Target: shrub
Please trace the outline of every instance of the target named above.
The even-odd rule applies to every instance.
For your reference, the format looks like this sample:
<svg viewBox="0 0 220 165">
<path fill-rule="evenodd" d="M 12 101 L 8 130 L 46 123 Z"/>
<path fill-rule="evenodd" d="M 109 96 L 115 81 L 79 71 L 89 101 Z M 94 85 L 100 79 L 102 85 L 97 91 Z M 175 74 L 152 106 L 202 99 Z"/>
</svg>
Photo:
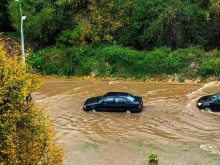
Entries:
<svg viewBox="0 0 220 165">
<path fill-rule="evenodd" d="M 212 58 L 207 61 L 202 62 L 199 68 L 199 71 L 200 75 L 204 76 L 205 77 L 209 76 L 210 75 L 219 76 L 220 74 L 220 58 Z"/>
<path fill-rule="evenodd" d="M 62 53 L 60 54 L 59 69 L 59 74 L 62 75 L 66 75 L 71 76 L 75 75 L 76 76 L 80 76 L 89 75 L 91 71 L 91 69 L 88 62 L 89 62 L 86 57 L 87 57 L 87 48 L 79 47 L 73 47 L 65 50 L 62 50 Z"/>
<path fill-rule="evenodd" d="M 30 93 L 34 91 L 40 87 L 41 81 L 39 75 L 31 73 L 33 72 L 28 68 L 28 66 L 24 68 L 22 64 L 19 60 L 17 56 L 11 57 L 7 57 L 4 51 L 0 47 L 0 87 L 0 134 L 0 159 L 1 165 L 15 164 L 21 165 L 22 164 L 44 164 L 51 165 L 58 164 L 56 165 L 62 164 L 63 157 L 63 153 L 61 149 L 54 138 L 54 134 L 47 116 L 45 115 L 44 111 L 40 110 L 35 107 L 33 102 L 26 102 L 24 98 Z M 26 70 L 24 73 L 24 69 Z"/>
<path fill-rule="evenodd" d="M 147 165 L 158 165 L 159 161 L 158 163 L 158 158 L 156 154 L 151 154 L 149 157 L 149 163 L 148 161 Z"/>
<path fill-rule="evenodd" d="M 104 76 L 123 77 L 136 77 L 143 74 L 142 65 L 141 61 L 142 62 L 144 57 L 143 54 L 128 48 L 124 48 L 119 46 L 112 45 L 114 46 L 106 46 L 99 48 L 95 50 L 95 58 L 101 66 L 99 69 L 98 75 Z"/>
<path fill-rule="evenodd" d="M 150 52 L 140 51 L 136 51 L 129 48 L 116 45 L 92 45 L 88 46 L 82 46 L 67 48 L 48 48 L 35 53 L 31 60 L 33 66 L 43 73 L 48 74 L 53 74 L 69 76 L 87 76 L 91 74 L 98 77 L 116 77 L 142 79 L 148 77 L 155 77 L 159 75 L 171 75 L 176 74 L 181 75 L 182 79 L 189 78 L 194 78 L 198 76 L 219 75 L 220 70 L 219 68 L 220 64 L 219 51 L 215 50 L 211 52 L 206 52 L 198 46 L 192 46 L 186 49 L 182 49 L 172 50 L 167 47 L 158 48 Z"/>
</svg>

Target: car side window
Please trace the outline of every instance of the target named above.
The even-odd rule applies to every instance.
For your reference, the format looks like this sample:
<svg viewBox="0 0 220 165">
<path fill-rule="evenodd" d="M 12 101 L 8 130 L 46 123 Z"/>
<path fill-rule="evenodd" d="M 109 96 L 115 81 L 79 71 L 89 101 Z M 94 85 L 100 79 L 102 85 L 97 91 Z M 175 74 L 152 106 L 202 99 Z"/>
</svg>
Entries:
<svg viewBox="0 0 220 165">
<path fill-rule="evenodd" d="M 216 103 L 220 104 L 220 99 L 217 99 L 213 102 Z"/>
<path fill-rule="evenodd" d="M 130 104 L 133 103 L 129 100 L 125 98 L 124 100 L 126 104 Z"/>
<path fill-rule="evenodd" d="M 115 103 L 118 104 L 125 104 L 125 100 L 122 98 L 118 97 L 118 99 L 116 96 L 115 101 Z"/>
<path fill-rule="evenodd" d="M 104 100 L 104 103 L 107 104 L 112 104 L 113 102 L 113 98 L 108 98 Z"/>
<path fill-rule="evenodd" d="M 128 94 L 127 98 L 129 101 L 134 102 L 135 99 L 129 95 Z"/>
</svg>

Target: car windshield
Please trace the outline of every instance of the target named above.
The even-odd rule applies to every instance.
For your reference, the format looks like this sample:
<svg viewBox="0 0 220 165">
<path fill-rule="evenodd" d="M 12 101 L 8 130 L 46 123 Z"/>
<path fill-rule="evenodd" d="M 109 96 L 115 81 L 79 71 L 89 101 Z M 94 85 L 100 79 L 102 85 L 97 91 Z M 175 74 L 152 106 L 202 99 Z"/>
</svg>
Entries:
<svg viewBox="0 0 220 165">
<path fill-rule="evenodd" d="M 101 101 L 105 98 L 106 98 L 108 94 L 106 94 L 102 96 L 99 96 L 98 100 L 99 98 L 99 101 Z"/>
<path fill-rule="evenodd" d="M 211 100 L 215 100 L 216 98 L 220 98 L 220 92 L 216 93 L 211 96 Z"/>
</svg>

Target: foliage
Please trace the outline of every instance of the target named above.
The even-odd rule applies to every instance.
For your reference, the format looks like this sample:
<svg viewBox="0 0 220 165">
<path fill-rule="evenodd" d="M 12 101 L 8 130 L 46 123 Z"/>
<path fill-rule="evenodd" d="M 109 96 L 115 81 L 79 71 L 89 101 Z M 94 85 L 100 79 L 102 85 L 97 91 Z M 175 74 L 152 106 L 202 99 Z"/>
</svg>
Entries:
<svg viewBox="0 0 220 165">
<path fill-rule="evenodd" d="M 148 161 L 147 165 L 158 165 L 159 164 L 157 155 L 155 154 L 151 154 L 149 157 L 149 163 Z"/>
<path fill-rule="evenodd" d="M 211 54 L 211 57 L 207 58 L 207 57 L 202 61 L 200 66 L 199 69 L 199 73 L 204 77 L 211 76 L 209 75 L 217 76 L 217 78 L 220 74 L 220 52 L 215 50 L 206 54 L 209 54 L 207 55 Z"/>
<path fill-rule="evenodd" d="M 57 6 L 52 2 L 54 1 L 46 0 L 47 1 L 41 0 L 19 0 L 19 2 L 11 1 L 10 0 L 9 7 L 8 6 L 10 13 L 11 19 L 13 23 L 13 27 L 18 31 L 20 31 L 21 18 L 20 17 L 20 6 L 18 5 L 21 5 L 22 11 L 22 15 L 26 16 L 26 20 L 25 18 L 23 25 L 25 37 L 28 40 L 34 42 L 39 45 L 42 46 L 45 44 L 54 44 L 57 36 L 60 32 L 62 29 L 67 23 L 64 22 L 64 16 L 63 11 L 65 10 L 59 10 L 59 6 Z"/>
<path fill-rule="evenodd" d="M 220 16 L 220 9 L 219 0 L 207 0 L 205 1 L 193 0 L 140 0 L 64 0 L 19 0 L 22 7 L 23 15 L 28 16 L 24 23 L 25 40 L 32 41 L 36 45 L 43 47 L 56 44 L 59 46 L 87 45 L 92 43 L 116 43 L 120 45 L 129 46 L 137 50 L 153 50 L 158 47 L 171 47 L 172 49 L 185 48 L 191 45 L 201 45 L 207 49 L 219 47 L 220 25 L 219 14 Z M 1 22 L 12 30 L 10 27 L 14 27 L 19 33 L 20 29 L 20 19 L 19 2 L 4 0 L 0 5 L 2 9 L 0 12 Z M 9 6 L 5 5 L 9 2 Z M 7 30 L 4 26 L 3 30 Z M 13 22 L 10 22 L 8 18 Z"/>
<path fill-rule="evenodd" d="M 72 29 L 74 30 L 69 29 L 62 31 L 62 33 L 57 39 L 57 45 L 61 46 L 59 47 L 65 46 L 80 45 L 82 45 L 84 42 L 83 38 L 81 38 L 82 31 L 80 27 L 81 26 L 76 26 Z"/>
<path fill-rule="evenodd" d="M 173 0 L 164 1 L 162 0 L 157 1 L 151 0 L 146 1 L 144 0 L 137 0 L 134 2 L 130 25 L 122 33 L 118 40 L 121 43 L 125 45 L 132 46 L 138 49 L 151 49 L 155 47 L 167 46 L 174 48 L 181 48 L 189 46 L 191 44 L 200 45 L 204 45 L 206 42 L 206 35 L 207 31 L 208 23 L 206 19 L 207 11 L 201 8 L 197 5 L 190 2 L 191 1 Z"/>
<path fill-rule="evenodd" d="M 48 118 L 42 110 L 36 108 L 33 102 L 27 102 L 25 99 L 30 93 L 36 90 L 40 86 L 41 82 L 39 75 L 32 73 L 31 69 L 29 69 L 27 65 L 24 69 L 24 67 L 17 56 L 8 57 L 2 49 L 2 46 L 0 49 L 0 118 L 0 164 L 2 165 L 19 164 L 17 165 L 28 164 L 45 164 L 49 165 L 58 164 L 62 164 L 63 155 L 62 151 L 58 145 L 54 138 L 54 134 L 49 122 Z"/>
<path fill-rule="evenodd" d="M 210 1 L 209 4 L 210 17 L 209 20 L 210 18 L 209 35 L 209 44 L 208 42 L 207 46 L 213 48 L 218 47 L 219 49 L 220 42 L 219 37 L 220 39 L 220 30 L 219 32 L 220 26 L 220 4 L 219 0 L 208 0 Z"/>
<path fill-rule="evenodd" d="M 131 4 L 131 0 L 127 1 L 123 0 L 106 0 L 102 1 L 98 0 L 72 1 L 65 1 L 59 0 L 55 1 L 49 0 L 44 1 L 42 0 L 21 0 L 17 3 L 12 1 L 9 4 L 9 9 L 11 18 L 13 23 L 13 27 L 18 31 L 20 30 L 20 17 L 19 4 L 21 4 L 22 8 L 23 15 L 28 16 L 24 23 L 24 27 L 25 35 L 28 40 L 36 43 L 40 45 L 47 44 L 53 44 L 57 39 L 59 43 L 63 44 L 68 43 L 75 43 L 76 39 L 80 39 L 76 43 L 84 45 L 90 43 L 106 41 L 113 41 L 116 34 L 119 30 L 129 22 L 128 12 Z M 67 33 L 69 41 L 63 42 L 63 38 L 67 37 Z M 60 34 L 59 40 L 57 38 Z M 62 33 L 60 36 L 61 31 Z"/>
<path fill-rule="evenodd" d="M 36 69 L 44 74 L 49 75 L 55 75 L 82 76 L 87 75 L 91 72 L 91 68 L 90 65 L 94 60 L 87 58 L 88 50 L 88 48 L 84 47 L 73 47 L 71 48 L 49 48 L 41 50 L 36 53 L 32 53 L 29 59 L 29 63 Z"/>
<path fill-rule="evenodd" d="M 85 151 L 91 149 L 98 149 L 99 147 L 99 145 L 95 143 L 93 143 L 85 142 L 82 147 L 82 151 Z"/>
<path fill-rule="evenodd" d="M 90 43 L 97 43 L 105 41 L 114 42 L 116 36 L 119 30 L 123 28 L 124 26 L 128 24 L 129 20 L 129 10 L 132 4 L 132 0 L 101 0 L 103 1 L 97 0 L 88 0 L 84 1 L 69 1 L 68 5 L 76 6 L 70 10 L 72 14 L 71 18 L 74 18 L 74 22 L 76 22 L 77 26 L 72 27 L 62 32 L 62 35 L 58 39 L 58 45 L 61 41 L 61 44 L 66 43 L 74 45 L 86 45 Z M 59 0 L 58 3 L 62 5 L 66 4 L 66 1 Z M 64 37 L 66 42 L 62 42 Z"/>
<path fill-rule="evenodd" d="M 105 46 L 95 50 L 95 58 L 98 63 L 97 62 L 95 67 L 93 68 L 97 68 L 97 74 L 98 76 L 111 77 L 125 77 L 123 78 L 132 77 L 137 77 L 142 74 L 143 74 L 144 70 L 141 69 L 142 65 L 141 62 L 144 60 L 140 60 L 144 58 L 142 54 L 140 54 L 137 52 L 127 48 L 125 48 L 118 46 Z M 138 71 L 139 73 L 136 72 Z"/>
<path fill-rule="evenodd" d="M 87 60 L 85 55 L 89 52 L 85 52 L 87 51 L 86 48 L 78 47 L 73 47 L 68 49 L 67 49 L 64 51 L 62 53 L 60 57 L 60 62 L 61 66 L 59 70 L 59 74 L 62 75 L 66 75 L 71 76 L 75 75 L 76 76 L 80 76 L 89 75 L 91 71 L 88 59 Z"/>
<path fill-rule="evenodd" d="M 27 62 L 35 68 L 35 69 L 43 74 L 51 75 L 56 74 L 58 74 L 58 67 L 57 67 L 59 59 L 59 55 L 61 54 L 61 50 L 49 48 L 48 48 L 41 50 L 36 53 L 32 52 L 28 58 Z"/>
<path fill-rule="evenodd" d="M 12 23 L 10 20 L 10 18 L 8 10 L 7 11 L 8 0 L 1 0 L 0 3 L 0 26 L 1 24 L 0 28 L 0 32 L 5 31 L 3 32 L 7 31 L 11 31 L 12 29 L 11 25 Z"/>
<path fill-rule="evenodd" d="M 219 74 L 219 51 L 214 51 L 206 52 L 200 47 L 192 46 L 186 49 L 179 49 L 175 50 L 165 47 L 159 48 L 149 52 L 140 51 L 136 51 L 128 48 L 115 45 L 106 45 L 98 46 L 92 45 L 94 46 L 80 46 L 69 48 L 53 48 L 45 49 L 33 54 L 33 55 L 29 61 L 32 61 L 32 66 L 40 66 L 35 68 L 46 74 L 54 74 L 70 76 L 88 76 L 88 75 L 100 77 L 119 77 L 126 78 L 145 79 L 151 77 L 155 77 L 159 75 L 164 78 L 169 75 L 179 74 L 179 81 L 182 82 L 187 78 L 195 78 L 201 75 L 203 77 L 211 75 L 218 76 Z"/>
<path fill-rule="evenodd" d="M 95 56 L 98 63 L 98 69 L 97 75 L 106 77 L 110 76 L 117 77 L 121 77 L 128 78 L 126 77 L 142 78 L 150 76 L 151 77 L 155 75 L 168 74 L 180 73 L 188 64 L 191 58 L 186 58 L 188 54 L 184 56 L 175 51 L 172 52 L 170 48 L 165 47 L 149 52 L 140 52 L 136 51 L 126 48 L 118 46 L 107 46 L 96 50 Z"/>
</svg>

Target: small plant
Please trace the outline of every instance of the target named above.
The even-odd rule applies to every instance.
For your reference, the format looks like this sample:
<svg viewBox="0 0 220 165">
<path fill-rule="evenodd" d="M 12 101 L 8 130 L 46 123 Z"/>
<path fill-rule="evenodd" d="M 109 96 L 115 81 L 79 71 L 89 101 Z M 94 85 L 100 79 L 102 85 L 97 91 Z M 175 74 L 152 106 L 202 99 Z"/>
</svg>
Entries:
<svg viewBox="0 0 220 165">
<path fill-rule="evenodd" d="M 149 157 L 149 163 L 148 161 L 147 165 L 158 165 L 159 162 L 158 161 L 157 155 L 155 154 L 151 154 Z"/>
<path fill-rule="evenodd" d="M 181 77 L 179 77 L 178 80 L 180 82 L 185 82 L 185 78 Z"/>
<path fill-rule="evenodd" d="M 143 141 L 141 140 L 138 141 L 138 146 L 141 147 L 143 146 Z"/>
<path fill-rule="evenodd" d="M 89 142 L 85 142 L 82 148 L 83 150 L 94 149 L 98 149 L 99 145 L 90 143 Z"/>
</svg>

